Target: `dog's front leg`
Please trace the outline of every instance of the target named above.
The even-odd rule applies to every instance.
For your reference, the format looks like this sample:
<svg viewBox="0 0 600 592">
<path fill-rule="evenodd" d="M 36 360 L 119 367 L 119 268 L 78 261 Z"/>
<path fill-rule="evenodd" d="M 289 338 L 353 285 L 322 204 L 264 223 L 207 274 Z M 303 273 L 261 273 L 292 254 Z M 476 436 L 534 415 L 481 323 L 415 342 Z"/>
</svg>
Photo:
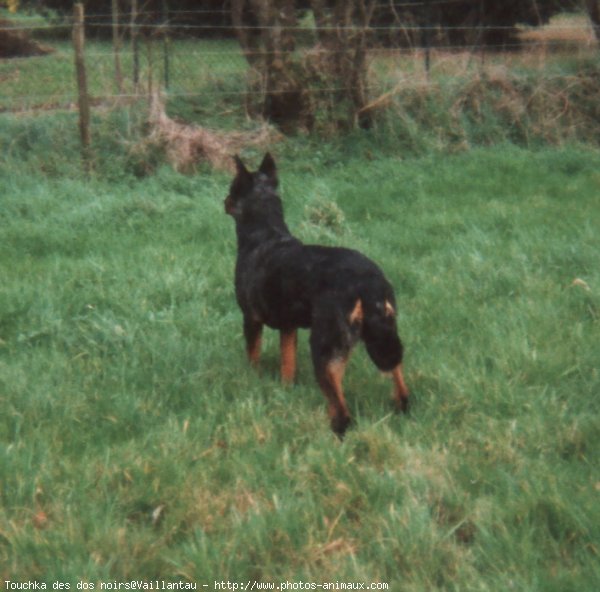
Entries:
<svg viewBox="0 0 600 592">
<path fill-rule="evenodd" d="M 262 323 L 256 321 L 248 315 L 244 315 L 244 334 L 246 342 L 246 349 L 248 358 L 253 366 L 257 366 L 259 362 L 261 350 L 262 332 L 263 327 Z"/>
<path fill-rule="evenodd" d="M 280 333 L 280 347 L 281 369 L 281 379 L 285 384 L 289 384 L 293 383 L 295 377 L 296 369 L 297 330 L 290 330 L 286 331 L 282 330 Z"/>
</svg>

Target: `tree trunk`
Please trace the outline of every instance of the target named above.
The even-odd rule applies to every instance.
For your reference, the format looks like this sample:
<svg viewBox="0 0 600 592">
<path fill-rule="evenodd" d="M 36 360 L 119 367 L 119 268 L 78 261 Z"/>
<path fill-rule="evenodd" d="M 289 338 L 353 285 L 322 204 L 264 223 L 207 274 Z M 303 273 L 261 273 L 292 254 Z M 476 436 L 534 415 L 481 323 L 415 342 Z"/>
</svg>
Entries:
<svg viewBox="0 0 600 592">
<path fill-rule="evenodd" d="M 297 24 L 294 0 L 232 0 L 232 18 L 244 55 L 261 80 L 262 103 L 261 112 L 262 116 L 276 124 L 285 132 L 295 131 L 300 127 L 312 127 L 310 103 L 310 96 L 306 89 L 301 65 L 295 54 Z"/>
<path fill-rule="evenodd" d="M 232 22 L 241 47 L 248 62 L 252 67 L 256 67 L 260 59 L 259 53 L 260 45 L 260 31 L 256 26 L 257 24 L 255 20 L 250 18 L 249 5 L 249 0 L 231 0 L 231 8 Z"/>
<path fill-rule="evenodd" d="M 341 120 L 347 124 L 368 128 L 371 124 L 371 112 L 363 108 L 368 104 L 367 81 L 367 39 L 371 20 L 377 0 L 311 0 L 310 4 L 315 17 L 318 51 L 307 52 L 303 58 L 295 52 L 297 37 L 296 3 L 292 0 L 232 0 L 231 5 L 233 23 L 244 54 L 248 62 L 260 78 L 263 97 L 261 114 L 285 131 L 312 127 L 315 115 L 315 96 L 328 97 L 330 118 L 338 120 L 332 112 L 344 110 Z"/>
<path fill-rule="evenodd" d="M 333 7 L 328 10 L 328 4 L 323 0 L 312 0 L 311 4 L 315 18 L 318 39 L 326 54 L 324 62 L 328 63 L 326 75 L 330 78 L 339 102 L 349 99 L 347 119 L 353 124 L 368 129 L 372 123 L 370 111 L 362 109 L 368 104 L 367 81 L 367 38 L 369 31 L 369 26 L 377 0 L 335 0 Z"/>
</svg>

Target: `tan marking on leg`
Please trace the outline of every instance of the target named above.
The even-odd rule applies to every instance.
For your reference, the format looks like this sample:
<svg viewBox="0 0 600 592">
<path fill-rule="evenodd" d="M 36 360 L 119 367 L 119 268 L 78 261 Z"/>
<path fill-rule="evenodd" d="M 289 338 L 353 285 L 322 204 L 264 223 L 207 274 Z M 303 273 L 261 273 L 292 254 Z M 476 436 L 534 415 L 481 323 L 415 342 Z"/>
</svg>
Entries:
<svg viewBox="0 0 600 592">
<path fill-rule="evenodd" d="M 280 345 L 281 367 L 281 378 L 282 382 L 289 384 L 293 383 L 296 371 L 296 358 L 297 336 L 297 332 L 294 330 L 288 332 L 280 331 Z"/>
<path fill-rule="evenodd" d="M 403 373 L 402 364 L 399 364 L 392 372 L 392 378 L 394 385 L 393 398 L 398 410 L 407 411 L 408 407 L 409 394 L 409 390 L 404 380 Z"/>
<path fill-rule="evenodd" d="M 386 300 L 385 302 L 384 315 L 387 317 L 393 317 L 397 314 L 394 308 L 390 302 Z"/>
<path fill-rule="evenodd" d="M 358 299 L 355 304 L 353 309 L 349 316 L 349 320 L 351 324 L 358 322 L 362 322 L 364 317 L 364 313 L 361 299 Z"/>
</svg>

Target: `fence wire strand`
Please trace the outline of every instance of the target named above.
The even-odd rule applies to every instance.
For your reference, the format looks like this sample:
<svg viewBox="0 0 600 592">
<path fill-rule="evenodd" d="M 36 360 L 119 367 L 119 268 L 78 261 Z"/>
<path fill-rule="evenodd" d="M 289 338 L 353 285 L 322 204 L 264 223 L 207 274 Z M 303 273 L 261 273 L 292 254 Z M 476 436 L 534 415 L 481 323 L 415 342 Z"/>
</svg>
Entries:
<svg viewBox="0 0 600 592">
<path fill-rule="evenodd" d="M 254 59 L 269 59 L 270 53 L 259 48 L 242 50 L 231 24 L 188 24 L 180 21 L 188 16 L 205 18 L 228 13 L 225 9 L 213 10 L 196 10 L 144 11 L 138 13 L 136 25 L 141 31 L 139 43 L 133 44 L 130 37 L 131 17 L 123 12 L 118 27 L 120 38 L 119 57 L 124 80 L 117 82 L 114 63 L 115 51 L 107 33 L 113 27 L 110 14 L 100 12 L 86 15 L 89 32 L 85 56 L 92 99 L 97 102 L 129 100 L 150 89 L 160 88 L 170 96 L 186 99 L 205 98 L 216 107 L 219 101 L 243 103 L 250 96 L 260 97 L 263 90 L 248 62 Z M 430 83 L 438 71 L 448 78 L 463 76 L 465 68 L 483 68 L 487 61 L 495 67 L 514 64 L 520 60 L 531 68 L 543 68 L 553 54 L 565 53 L 586 58 L 599 55 L 592 25 L 582 16 L 549 24 L 542 28 L 485 23 L 472 26 L 462 25 L 446 26 L 408 23 L 370 26 L 367 62 L 369 67 L 368 92 L 376 96 L 400 84 Z M 0 25 L 0 33 L 7 32 L 39 41 L 50 53 L 31 57 L 0 58 L 0 111 L 18 111 L 38 106 L 49 108 L 70 107 L 76 99 L 73 65 L 73 50 L 69 41 L 72 20 L 68 17 L 62 22 L 36 22 L 18 17 L 11 20 L 10 26 Z M 276 52 L 282 59 L 311 60 L 317 55 L 334 55 L 337 50 L 316 45 L 317 32 L 314 25 L 303 22 L 278 29 L 299 34 L 296 49 Z M 433 0 L 433 1 L 393 3 L 395 8 L 455 4 L 465 0 Z M 43 92 L 30 90 L 24 81 L 27 73 L 38 73 L 46 81 Z M 340 94 L 351 90 L 346 86 L 321 82 L 310 92 Z M 320 33 L 350 33 L 361 30 L 353 25 L 320 27 Z M 249 24 L 244 31 L 257 37 L 270 27 Z M 488 35 L 502 35 L 502 41 L 483 40 Z M 390 3 L 380 3 L 375 6 L 389 9 Z M 459 40 L 447 41 L 452 36 L 459 36 Z M 138 71 L 133 73 L 137 61 Z"/>
</svg>

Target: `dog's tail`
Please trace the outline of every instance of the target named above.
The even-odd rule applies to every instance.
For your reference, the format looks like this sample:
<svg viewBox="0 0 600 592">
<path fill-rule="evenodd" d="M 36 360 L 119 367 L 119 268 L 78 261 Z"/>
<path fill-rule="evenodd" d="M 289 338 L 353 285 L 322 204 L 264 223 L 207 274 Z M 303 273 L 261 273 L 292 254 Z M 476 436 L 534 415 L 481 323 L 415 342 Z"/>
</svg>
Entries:
<svg viewBox="0 0 600 592">
<path fill-rule="evenodd" d="M 409 390 L 404 380 L 402 363 L 403 357 L 403 346 L 397 331 L 396 322 L 396 306 L 393 291 L 390 285 L 384 279 L 380 282 L 373 282 L 364 290 L 352 313 L 360 322 L 360 333 L 370 357 L 380 371 L 390 373 L 394 385 L 393 399 L 398 410 L 404 412 L 408 411 L 409 399 Z"/>
<path fill-rule="evenodd" d="M 386 286 L 385 289 L 377 290 L 370 289 L 361 297 L 362 307 L 362 327 L 361 334 L 368 353 L 370 357 L 379 370 L 386 372 L 391 372 L 402 362 L 403 354 L 403 346 L 398 334 L 396 323 L 396 304 L 392 290 Z"/>
</svg>

